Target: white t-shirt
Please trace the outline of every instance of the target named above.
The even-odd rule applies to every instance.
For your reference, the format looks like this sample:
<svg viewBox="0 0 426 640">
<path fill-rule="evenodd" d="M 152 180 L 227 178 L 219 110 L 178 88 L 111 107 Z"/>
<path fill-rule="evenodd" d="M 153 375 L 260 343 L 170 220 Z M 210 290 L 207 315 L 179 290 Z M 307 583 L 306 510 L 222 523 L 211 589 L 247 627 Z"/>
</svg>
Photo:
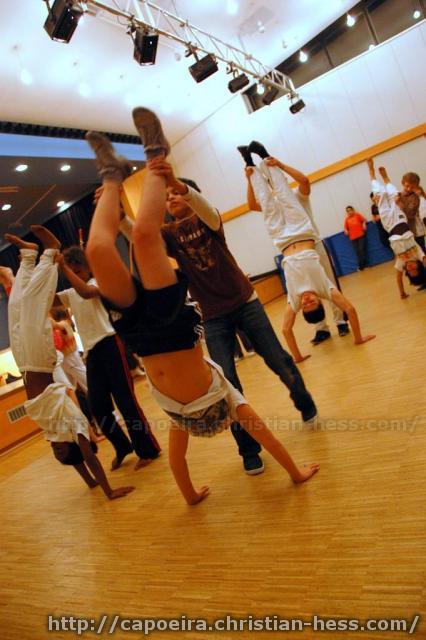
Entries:
<svg viewBox="0 0 426 640">
<path fill-rule="evenodd" d="M 404 266 L 407 261 L 412 261 L 418 260 L 422 261 L 424 257 L 424 253 L 420 247 L 416 242 L 414 246 L 403 254 L 398 255 L 394 265 L 395 269 L 401 272 L 404 270 Z"/>
<path fill-rule="evenodd" d="M 320 263 L 320 259 L 318 253 L 312 249 L 304 250 L 292 255 L 284 257 L 283 264 L 288 295 L 288 302 L 291 306 L 294 312 L 297 313 L 301 306 L 301 295 L 306 292 L 314 292 L 321 298 L 331 300 L 331 290 L 337 287 L 330 281 Z"/>
<path fill-rule="evenodd" d="M 84 415 L 74 402 L 67 396 L 67 386 L 58 382 L 54 382 L 47 387 L 41 394 L 32 399 L 25 402 L 24 404 L 27 415 L 35 421 L 43 430 L 45 439 L 52 442 L 76 442 L 78 445 L 78 435 L 80 434 L 90 440 L 88 422 Z"/>
<path fill-rule="evenodd" d="M 109 320 L 107 312 L 103 306 L 100 298 L 83 299 L 76 291 L 73 287 L 57 294 L 64 306 L 70 308 L 75 319 L 77 327 L 84 349 L 85 354 L 104 338 L 116 334 Z M 97 286 L 96 280 L 92 278 L 86 284 Z"/>
</svg>

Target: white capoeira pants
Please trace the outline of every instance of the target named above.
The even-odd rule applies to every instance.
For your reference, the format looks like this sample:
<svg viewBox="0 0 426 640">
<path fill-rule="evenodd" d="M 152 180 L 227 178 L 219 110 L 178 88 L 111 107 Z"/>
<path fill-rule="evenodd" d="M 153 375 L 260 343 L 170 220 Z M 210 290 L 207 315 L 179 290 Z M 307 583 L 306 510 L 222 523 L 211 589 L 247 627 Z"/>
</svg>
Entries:
<svg viewBox="0 0 426 640">
<path fill-rule="evenodd" d="M 8 314 L 10 342 L 13 355 L 20 372 L 45 372 L 50 373 L 54 370 L 57 358 L 52 335 L 52 327 L 48 317 L 48 313 L 52 305 L 56 290 L 58 275 L 57 265 L 53 262 L 57 251 L 53 249 L 46 249 L 36 266 L 37 250 L 21 249 L 21 263 L 14 282 L 8 302 Z"/>
<path fill-rule="evenodd" d="M 395 226 L 402 223 L 407 223 L 407 219 L 404 213 L 398 206 L 395 201 L 399 193 L 396 187 L 390 183 L 384 184 L 376 180 L 372 180 L 371 185 L 374 195 L 379 195 L 378 210 L 383 226 L 389 234 Z M 389 236 L 389 243 L 396 257 L 418 246 L 415 240 L 414 234 L 408 230 L 402 234 L 394 234 Z"/>
<path fill-rule="evenodd" d="M 267 165 L 263 159 L 258 168 L 254 167 L 253 173 L 250 177 L 251 183 L 256 200 L 260 204 L 268 233 L 279 251 L 283 251 L 288 246 L 297 241 L 317 239 L 317 235 L 308 214 L 290 187 L 283 171 L 277 167 Z"/>
<path fill-rule="evenodd" d="M 52 327 L 48 314 L 53 302 L 57 286 L 58 272 L 54 259 L 57 253 L 56 249 L 46 249 L 36 266 L 37 250 L 22 249 L 20 267 L 16 276 L 8 302 L 9 333 L 12 352 L 20 372 L 38 372 L 53 373 L 57 363 L 57 355 L 53 340 Z M 68 385 L 61 383 L 51 383 L 41 394 L 24 403 L 27 415 L 40 425 L 47 440 L 62 442 L 78 442 L 78 432 L 89 438 L 88 423 L 85 417 L 67 394 Z"/>
<path fill-rule="evenodd" d="M 317 233 L 309 214 L 297 198 L 294 192 L 290 187 L 283 171 L 277 167 L 269 167 L 263 160 L 258 167 L 255 167 L 250 179 L 256 200 L 260 204 L 268 231 L 276 247 L 281 251 L 294 242 L 306 240 L 314 240 L 316 250 L 320 257 L 320 263 L 329 279 L 338 286 L 330 260 L 322 242 L 318 237 Z M 343 312 L 336 304 L 330 303 L 336 325 L 346 324 Z M 329 331 L 328 325 L 325 319 L 315 325 L 316 330 Z"/>
</svg>

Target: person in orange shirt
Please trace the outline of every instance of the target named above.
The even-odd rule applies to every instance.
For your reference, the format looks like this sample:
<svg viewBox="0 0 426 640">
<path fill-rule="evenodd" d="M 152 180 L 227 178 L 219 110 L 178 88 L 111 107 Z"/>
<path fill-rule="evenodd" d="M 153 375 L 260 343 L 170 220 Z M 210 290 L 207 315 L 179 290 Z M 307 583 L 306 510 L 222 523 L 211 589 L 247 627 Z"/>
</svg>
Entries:
<svg viewBox="0 0 426 640">
<path fill-rule="evenodd" d="M 365 237 L 367 225 L 367 221 L 363 215 L 355 211 L 352 206 L 346 206 L 346 216 L 344 224 L 344 232 L 346 236 L 348 236 L 352 243 L 358 259 L 359 270 L 363 270 L 366 266 L 365 245 Z"/>
</svg>

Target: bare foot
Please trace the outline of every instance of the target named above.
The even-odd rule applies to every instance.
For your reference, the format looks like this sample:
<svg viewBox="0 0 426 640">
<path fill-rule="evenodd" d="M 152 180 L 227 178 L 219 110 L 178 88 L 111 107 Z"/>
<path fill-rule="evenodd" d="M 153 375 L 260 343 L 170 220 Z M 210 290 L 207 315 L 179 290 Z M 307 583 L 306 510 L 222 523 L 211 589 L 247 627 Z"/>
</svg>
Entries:
<svg viewBox="0 0 426 640">
<path fill-rule="evenodd" d="M 108 494 L 108 498 L 111 500 L 117 499 L 123 497 L 127 495 L 131 492 L 134 491 L 135 487 L 131 486 L 125 486 L 114 489 Z"/>
<path fill-rule="evenodd" d="M 320 467 L 319 463 L 310 463 L 302 465 L 299 469 L 299 474 L 297 478 L 293 478 L 293 482 L 296 484 L 302 483 L 306 481 L 310 478 L 316 473 L 317 473 Z"/>
<path fill-rule="evenodd" d="M 385 167 L 382 166 L 378 168 L 378 171 L 384 182 L 389 182 L 389 178 Z"/>
<path fill-rule="evenodd" d="M 16 246 L 20 249 L 29 249 L 38 251 L 39 247 L 36 243 L 27 242 L 23 240 L 17 236 L 12 234 L 5 234 L 4 237 L 7 241 Z"/>
<path fill-rule="evenodd" d="M 45 249 L 60 249 L 61 244 L 54 234 L 47 229 L 41 225 L 31 225 L 31 230 L 35 236 L 39 239 Z"/>
<path fill-rule="evenodd" d="M 149 459 L 141 458 L 139 458 L 134 468 L 135 471 L 139 470 L 139 469 L 147 466 L 155 460 L 158 458 Z"/>
<path fill-rule="evenodd" d="M 113 460 L 111 464 L 111 471 L 113 471 L 119 468 L 123 462 L 124 458 L 131 453 L 133 452 L 131 451 L 130 451 L 122 456 L 116 456 Z"/>
</svg>

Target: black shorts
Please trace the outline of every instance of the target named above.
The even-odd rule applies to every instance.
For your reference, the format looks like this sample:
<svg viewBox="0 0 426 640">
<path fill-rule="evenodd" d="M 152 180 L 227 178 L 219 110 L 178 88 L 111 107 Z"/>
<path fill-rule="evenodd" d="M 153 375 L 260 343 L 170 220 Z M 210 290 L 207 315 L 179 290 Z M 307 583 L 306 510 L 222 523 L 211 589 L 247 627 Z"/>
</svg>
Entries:
<svg viewBox="0 0 426 640">
<path fill-rule="evenodd" d="M 185 275 L 177 271 L 177 282 L 164 288 L 156 290 L 146 290 L 140 281 L 133 277 L 134 285 L 136 289 L 136 299 L 130 307 L 119 308 L 106 299 L 102 298 L 103 303 L 109 314 L 110 320 L 115 330 L 132 351 L 142 357 L 152 355 L 189 349 L 194 347 L 199 341 L 203 334 L 201 319 L 201 314 L 196 303 L 186 303 L 188 282 Z"/>
</svg>

